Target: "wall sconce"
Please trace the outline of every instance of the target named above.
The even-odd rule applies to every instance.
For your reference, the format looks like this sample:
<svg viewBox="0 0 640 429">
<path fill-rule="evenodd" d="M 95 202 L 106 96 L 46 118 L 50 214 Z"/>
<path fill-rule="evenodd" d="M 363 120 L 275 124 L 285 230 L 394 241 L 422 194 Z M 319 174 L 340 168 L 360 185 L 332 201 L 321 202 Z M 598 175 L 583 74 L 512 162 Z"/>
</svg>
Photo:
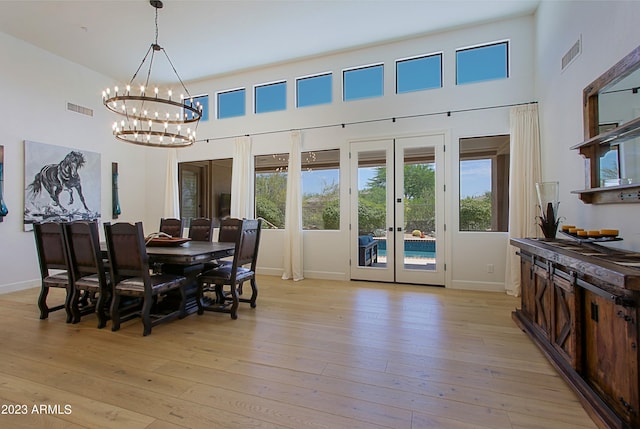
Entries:
<svg viewBox="0 0 640 429">
<path fill-rule="evenodd" d="M 112 162 L 112 218 L 116 220 L 121 213 L 118 192 L 118 165 L 116 162 Z"/>
<path fill-rule="evenodd" d="M 3 178 L 4 170 L 3 172 L 4 164 L 4 146 L 0 146 L 0 222 L 2 222 L 4 218 L 8 214 L 8 210 L 4 201 L 3 196 L 4 179 Z"/>
</svg>

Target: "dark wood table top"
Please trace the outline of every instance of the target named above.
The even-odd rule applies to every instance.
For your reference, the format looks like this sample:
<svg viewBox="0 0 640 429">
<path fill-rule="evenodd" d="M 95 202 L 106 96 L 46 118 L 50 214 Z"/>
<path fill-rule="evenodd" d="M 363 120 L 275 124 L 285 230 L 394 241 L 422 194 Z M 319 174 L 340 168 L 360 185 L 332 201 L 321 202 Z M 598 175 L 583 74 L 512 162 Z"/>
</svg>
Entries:
<svg viewBox="0 0 640 429">
<path fill-rule="evenodd" d="M 207 262 L 233 255 L 235 246 L 232 242 L 210 242 L 191 241 L 177 246 L 147 246 L 147 253 L 151 261 L 155 263 L 162 263 L 182 265 L 191 265 L 199 263 Z M 106 242 L 101 243 L 101 248 L 106 254 Z"/>
</svg>

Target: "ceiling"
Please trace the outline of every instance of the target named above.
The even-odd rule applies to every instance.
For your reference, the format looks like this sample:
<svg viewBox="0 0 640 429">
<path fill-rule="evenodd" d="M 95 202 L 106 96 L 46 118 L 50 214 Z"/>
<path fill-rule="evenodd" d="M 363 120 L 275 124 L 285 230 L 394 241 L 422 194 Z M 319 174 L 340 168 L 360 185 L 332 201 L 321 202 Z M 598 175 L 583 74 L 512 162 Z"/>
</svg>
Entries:
<svg viewBox="0 0 640 429">
<path fill-rule="evenodd" d="M 165 50 L 183 81 L 191 81 L 242 70 L 366 46 L 371 44 L 533 13 L 541 0 L 294 0 L 209 0 L 164 0 L 164 7 L 158 11 L 158 42 Z M 0 0 L 0 32 L 6 33 L 123 82 L 130 80 L 155 37 L 155 9 L 145 0 L 70 0 L 64 1 Z M 175 76 L 165 59 L 163 67 L 158 58 L 154 63 L 153 76 L 155 81 L 175 81 Z"/>
</svg>

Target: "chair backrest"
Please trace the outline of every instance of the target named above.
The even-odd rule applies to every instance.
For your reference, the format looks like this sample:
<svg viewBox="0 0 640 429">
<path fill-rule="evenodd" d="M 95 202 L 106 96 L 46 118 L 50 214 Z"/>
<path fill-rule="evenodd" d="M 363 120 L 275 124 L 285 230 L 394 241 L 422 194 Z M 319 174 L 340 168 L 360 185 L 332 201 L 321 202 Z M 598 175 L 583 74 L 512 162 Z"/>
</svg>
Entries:
<svg viewBox="0 0 640 429">
<path fill-rule="evenodd" d="M 261 231 L 261 219 L 246 219 L 242 221 L 241 233 L 236 245 L 234 252 L 234 268 L 247 264 L 251 264 L 251 270 L 255 272 L 255 268 L 257 257 Z"/>
<path fill-rule="evenodd" d="M 83 276 L 91 274 L 98 274 L 102 285 L 106 284 L 104 276 L 105 272 L 100 246 L 100 241 L 97 222 L 77 221 L 64 224 L 65 236 L 68 250 L 70 266 L 76 279 Z"/>
<path fill-rule="evenodd" d="M 142 222 L 138 222 L 134 225 L 129 223 L 116 223 L 112 225 L 106 221 L 104 226 L 112 279 L 112 283 L 115 285 L 124 277 L 138 277 L 149 278 L 149 268 L 148 257 L 145 245 Z"/>
<path fill-rule="evenodd" d="M 241 232 L 243 220 L 235 218 L 228 218 L 221 221 L 218 237 L 218 242 L 236 242 Z"/>
<path fill-rule="evenodd" d="M 189 230 L 188 237 L 195 241 L 200 241 L 211 242 L 213 237 L 213 233 L 214 225 L 213 220 L 209 218 L 196 218 L 191 220 Z"/>
<path fill-rule="evenodd" d="M 64 236 L 63 224 L 51 222 L 49 223 L 34 223 L 33 228 L 42 279 L 49 275 L 49 269 L 68 270 L 69 266 L 68 256 Z"/>
<path fill-rule="evenodd" d="M 177 238 L 182 237 L 185 224 L 185 219 L 169 218 L 161 218 L 159 230 L 161 232 Z"/>
</svg>

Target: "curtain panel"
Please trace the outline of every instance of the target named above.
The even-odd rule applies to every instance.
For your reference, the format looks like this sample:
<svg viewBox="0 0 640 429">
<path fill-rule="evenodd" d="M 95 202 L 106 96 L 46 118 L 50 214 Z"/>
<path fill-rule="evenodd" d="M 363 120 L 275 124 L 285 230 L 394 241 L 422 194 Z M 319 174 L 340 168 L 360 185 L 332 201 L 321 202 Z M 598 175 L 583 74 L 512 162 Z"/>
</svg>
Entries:
<svg viewBox="0 0 640 429">
<path fill-rule="evenodd" d="M 250 219 L 254 217 L 252 205 L 253 197 L 253 179 L 254 161 L 251 151 L 251 139 L 249 136 L 237 137 L 235 143 L 232 170 L 231 204 L 230 211 L 230 217 L 241 219 L 245 218 Z"/>
<path fill-rule="evenodd" d="M 164 206 L 163 217 L 168 218 L 180 218 L 179 195 L 178 170 L 177 150 L 174 148 L 167 148 L 167 169 Z"/>
<path fill-rule="evenodd" d="M 538 235 L 536 218 L 538 214 L 535 184 L 541 181 L 541 156 L 538 111 L 537 103 L 512 107 L 510 113 L 510 175 L 509 198 L 509 239 L 516 238 L 534 237 Z M 516 254 L 516 248 L 508 244 L 505 279 L 505 288 L 508 295 L 520 296 L 520 263 L 519 258 Z"/>
<path fill-rule="evenodd" d="M 292 279 L 296 281 L 303 279 L 303 238 L 301 205 L 302 201 L 301 194 L 301 135 L 300 131 L 291 131 L 291 147 L 288 164 L 287 185 L 283 258 L 283 279 Z"/>
</svg>

